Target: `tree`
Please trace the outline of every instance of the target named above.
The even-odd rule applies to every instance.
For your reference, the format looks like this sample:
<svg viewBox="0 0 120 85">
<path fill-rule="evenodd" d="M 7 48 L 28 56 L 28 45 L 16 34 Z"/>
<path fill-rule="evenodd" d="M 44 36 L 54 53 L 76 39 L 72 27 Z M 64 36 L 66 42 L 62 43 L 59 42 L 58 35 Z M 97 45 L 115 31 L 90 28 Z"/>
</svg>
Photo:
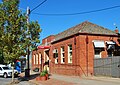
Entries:
<svg viewBox="0 0 120 85">
<path fill-rule="evenodd" d="M 2 50 L 0 50 L 0 64 L 2 64 L 4 59 L 3 56 Z"/>
<path fill-rule="evenodd" d="M 3 0 L 2 4 L 1 2 L 0 5 L 0 38 L 1 36 L 0 41 L 0 48 L 2 49 L 4 58 L 4 62 L 6 62 L 6 63 L 14 61 L 14 60 L 19 58 L 20 56 L 28 54 L 27 53 L 27 48 L 29 44 L 29 49 L 34 50 L 37 45 L 37 43 L 40 43 L 39 37 L 40 39 L 40 33 L 41 31 L 40 26 L 37 21 L 31 21 L 28 25 L 27 21 L 27 17 L 26 14 L 21 11 L 18 9 L 19 5 L 19 0 Z"/>
</svg>

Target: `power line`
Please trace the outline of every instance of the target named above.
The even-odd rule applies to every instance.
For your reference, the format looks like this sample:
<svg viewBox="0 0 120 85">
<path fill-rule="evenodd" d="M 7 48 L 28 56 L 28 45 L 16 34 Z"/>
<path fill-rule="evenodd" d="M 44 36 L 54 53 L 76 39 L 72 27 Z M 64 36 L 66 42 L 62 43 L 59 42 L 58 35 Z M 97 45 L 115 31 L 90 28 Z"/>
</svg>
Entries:
<svg viewBox="0 0 120 85">
<path fill-rule="evenodd" d="M 42 2 L 30 11 L 31 13 L 33 11 L 46 2 L 48 0 L 45 0 Z"/>
<path fill-rule="evenodd" d="M 90 11 L 80 12 L 76 13 L 72 13 L 60 14 L 46 14 L 34 13 L 33 14 L 41 15 L 50 16 L 69 16 L 74 15 L 87 14 L 96 12 L 108 10 L 118 8 L 120 7 L 120 5 L 116 5 L 118 6 L 114 6 L 106 8 L 99 9 Z"/>
</svg>

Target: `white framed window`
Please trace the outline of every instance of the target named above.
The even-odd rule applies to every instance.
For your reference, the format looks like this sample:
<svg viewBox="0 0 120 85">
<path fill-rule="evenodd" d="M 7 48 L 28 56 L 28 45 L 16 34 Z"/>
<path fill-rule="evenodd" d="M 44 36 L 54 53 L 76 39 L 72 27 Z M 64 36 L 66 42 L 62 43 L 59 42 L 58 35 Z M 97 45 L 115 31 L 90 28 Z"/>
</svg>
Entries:
<svg viewBox="0 0 120 85">
<path fill-rule="evenodd" d="M 43 61 L 45 64 L 45 52 L 44 50 L 44 56 Z"/>
<path fill-rule="evenodd" d="M 38 54 L 36 54 L 36 64 L 38 64 Z"/>
<path fill-rule="evenodd" d="M 49 51 L 47 51 L 46 54 L 46 61 L 50 60 L 49 59 Z"/>
<path fill-rule="evenodd" d="M 68 63 L 72 63 L 72 45 L 68 45 Z"/>
<path fill-rule="evenodd" d="M 39 53 L 39 64 L 41 64 L 41 53 Z"/>
<path fill-rule="evenodd" d="M 58 53 L 55 53 L 55 64 L 58 64 Z"/>
<path fill-rule="evenodd" d="M 36 63 L 36 57 L 34 53 L 33 57 L 33 61 L 35 65 Z"/>
<path fill-rule="evenodd" d="M 54 49 L 54 53 L 53 57 L 55 58 L 55 64 L 58 64 L 58 49 Z"/>
<path fill-rule="evenodd" d="M 101 58 L 101 49 L 95 49 L 95 57 L 93 58 Z"/>
<path fill-rule="evenodd" d="M 64 46 L 61 46 L 61 63 L 65 63 L 65 57 Z"/>
</svg>

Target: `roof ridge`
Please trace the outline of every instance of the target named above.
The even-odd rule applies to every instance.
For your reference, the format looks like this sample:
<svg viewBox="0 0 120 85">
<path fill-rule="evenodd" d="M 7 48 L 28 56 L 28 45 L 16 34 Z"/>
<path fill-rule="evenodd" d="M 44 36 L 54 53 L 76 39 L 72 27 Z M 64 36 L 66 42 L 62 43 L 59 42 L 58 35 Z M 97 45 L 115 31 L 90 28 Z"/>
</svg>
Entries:
<svg viewBox="0 0 120 85">
<path fill-rule="evenodd" d="M 70 28 L 69 28 L 66 30 L 55 35 L 55 40 L 57 40 L 73 35 L 79 33 L 85 33 L 96 34 L 109 35 L 115 35 L 117 34 L 113 31 L 98 25 L 90 22 L 89 21 L 85 21 L 81 23 Z"/>
<path fill-rule="evenodd" d="M 65 32 L 71 29 L 75 29 L 74 28 L 84 24 L 88 22 L 89 21 L 85 21 L 81 23 L 71 27 L 65 30 L 64 31 L 57 34 L 55 36 Z M 82 27 L 81 26 L 81 28 L 82 28 Z"/>
<path fill-rule="evenodd" d="M 108 29 L 109 28 L 103 27 L 101 26 L 91 22 L 85 21 L 88 23 L 101 28 L 105 30 L 110 31 L 115 33 L 116 32 Z"/>
</svg>

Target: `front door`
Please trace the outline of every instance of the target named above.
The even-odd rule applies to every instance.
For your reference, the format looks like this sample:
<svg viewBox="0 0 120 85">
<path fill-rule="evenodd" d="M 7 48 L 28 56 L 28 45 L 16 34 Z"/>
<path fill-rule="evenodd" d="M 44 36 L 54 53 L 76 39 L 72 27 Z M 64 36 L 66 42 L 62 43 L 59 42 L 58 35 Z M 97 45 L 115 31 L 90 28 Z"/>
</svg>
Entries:
<svg viewBox="0 0 120 85">
<path fill-rule="evenodd" d="M 47 70 L 49 73 L 49 50 L 46 50 L 45 53 L 45 59 L 44 70 Z"/>
</svg>

